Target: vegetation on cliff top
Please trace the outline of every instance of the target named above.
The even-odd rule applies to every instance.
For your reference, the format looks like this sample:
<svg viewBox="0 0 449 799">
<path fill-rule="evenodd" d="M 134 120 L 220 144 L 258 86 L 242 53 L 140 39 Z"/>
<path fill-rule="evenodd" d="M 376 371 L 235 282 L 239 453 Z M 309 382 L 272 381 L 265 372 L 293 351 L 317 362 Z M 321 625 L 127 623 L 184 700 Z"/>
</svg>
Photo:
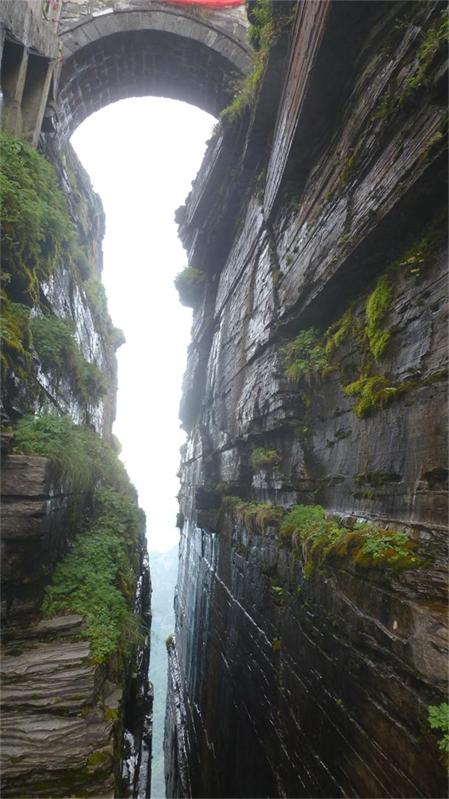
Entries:
<svg viewBox="0 0 449 799">
<path fill-rule="evenodd" d="M 324 508 L 318 505 L 296 505 L 285 517 L 280 527 L 280 538 L 291 542 L 295 550 L 301 550 L 304 558 L 306 576 L 310 575 L 315 567 L 322 567 L 327 560 L 348 558 L 358 567 L 366 568 L 373 567 L 388 567 L 397 572 L 426 565 L 425 560 L 416 554 L 417 545 L 406 533 L 382 528 L 367 522 L 351 522 L 350 527 L 344 525 L 338 517 L 326 515 Z"/>
<path fill-rule="evenodd" d="M 135 494 L 123 464 L 119 459 L 113 447 L 102 439 L 90 428 L 74 424 L 69 417 L 52 414 L 45 414 L 40 416 L 27 415 L 19 421 L 15 430 L 15 452 L 20 453 L 47 456 L 52 462 L 57 476 L 74 490 L 87 491 L 98 485 L 108 485 L 123 493 Z"/>
<path fill-rule="evenodd" d="M 324 508 L 319 505 L 297 505 L 287 512 L 283 507 L 266 502 L 256 502 L 246 501 L 236 497 L 228 496 L 223 499 L 222 509 L 244 524 L 249 531 L 265 533 L 268 527 L 278 528 L 280 540 L 292 546 L 294 554 L 303 557 L 305 576 L 310 576 L 315 567 L 323 568 L 326 562 L 338 559 L 348 559 L 356 566 L 362 568 L 388 568 L 396 572 L 425 566 L 429 563 L 416 553 L 417 545 L 407 533 L 383 528 L 371 523 L 350 519 L 346 524 L 337 516 L 327 516 Z"/>
<path fill-rule="evenodd" d="M 50 617 L 57 614 L 78 613 L 84 618 L 87 627 L 82 634 L 90 640 L 93 660 L 98 663 L 104 662 L 117 648 L 124 650 L 140 641 L 143 635 L 139 619 L 132 608 L 136 584 L 139 546 L 138 541 L 142 526 L 142 515 L 133 498 L 122 494 L 109 487 L 97 488 L 95 495 L 95 518 L 93 523 L 76 537 L 72 549 L 56 567 L 51 584 L 46 590 L 42 606 L 44 615 Z"/>
<path fill-rule="evenodd" d="M 180 300 L 182 304 L 188 307 L 194 307 L 200 298 L 201 292 L 206 276 L 204 272 L 194 267 L 187 266 L 181 272 L 177 274 L 174 280 L 174 284 L 179 294 Z"/>
<path fill-rule="evenodd" d="M 83 616 L 86 624 L 85 635 L 91 640 L 94 662 L 102 662 L 117 648 L 126 649 L 127 645 L 137 643 L 141 634 L 139 622 L 132 609 L 141 548 L 140 541 L 144 526 L 144 515 L 137 505 L 136 494 L 123 465 L 113 447 L 104 441 L 91 429 L 74 424 L 68 416 L 47 415 L 28 416 L 20 420 L 15 431 L 15 452 L 46 456 L 51 460 L 56 477 L 61 478 L 66 492 L 85 492 L 93 497 L 93 521 L 75 537 L 71 550 L 56 567 L 51 583 L 46 589 L 42 609 L 47 618 L 56 614 L 77 613 Z"/>
</svg>

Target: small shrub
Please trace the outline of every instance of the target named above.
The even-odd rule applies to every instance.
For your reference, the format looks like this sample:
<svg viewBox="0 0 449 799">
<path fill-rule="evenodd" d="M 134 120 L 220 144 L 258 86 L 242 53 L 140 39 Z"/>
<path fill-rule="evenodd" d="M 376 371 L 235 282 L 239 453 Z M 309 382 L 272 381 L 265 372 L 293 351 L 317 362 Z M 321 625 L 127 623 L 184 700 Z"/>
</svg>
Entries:
<svg viewBox="0 0 449 799">
<path fill-rule="evenodd" d="M 185 520 L 184 514 L 182 512 L 178 512 L 176 516 L 176 524 L 175 526 L 180 530 L 182 530 L 184 526 Z"/>
<path fill-rule="evenodd" d="M 268 526 L 278 526 L 283 518 L 284 510 L 281 506 L 274 505 L 268 502 L 256 502 L 246 501 L 237 497 L 227 496 L 222 499 L 221 510 L 234 516 L 242 522 L 250 530 L 265 532 Z"/>
<path fill-rule="evenodd" d="M 252 453 L 250 459 L 251 465 L 254 471 L 259 471 L 262 469 L 274 469 L 280 466 L 282 459 L 281 453 L 277 450 L 270 450 L 262 448 L 256 448 Z"/>
<path fill-rule="evenodd" d="M 201 290 L 206 276 L 204 272 L 193 267 L 187 267 L 175 277 L 174 283 L 179 295 L 181 303 L 188 307 L 194 307 L 197 303 L 201 294 Z"/>
<path fill-rule="evenodd" d="M 111 342 L 115 352 L 118 349 L 126 343 L 126 338 L 124 332 L 119 328 L 113 326 L 111 333 Z"/>
<path fill-rule="evenodd" d="M 374 565 L 382 563 L 387 563 L 394 568 L 410 568 L 423 565 L 423 560 L 415 554 L 416 544 L 406 533 L 382 529 L 374 525 L 366 523 L 359 523 L 353 528 L 356 532 L 361 533 L 364 540 L 359 549 L 354 555 L 354 561 L 361 565 Z"/>
<path fill-rule="evenodd" d="M 285 364 L 285 374 L 290 381 L 296 383 L 306 375 L 316 373 L 324 369 L 328 366 L 328 359 L 323 345 L 318 332 L 315 328 L 310 328 L 302 331 L 290 342 L 283 349 Z"/>
<path fill-rule="evenodd" d="M 174 645 L 174 636 L 175 635 L 171 634 L 166 638 L 165 643 L 167 650 L 170 650 Z"/>
<path fill-rule="evenodd" d="M 449 756 L 449 704 L 445 702 L 438 705 L 428 706 L 428 721 L 431 728 L 440 732 L 441 738 L 438 743 L 439 748 L 446 756 Z"/>
</svg>

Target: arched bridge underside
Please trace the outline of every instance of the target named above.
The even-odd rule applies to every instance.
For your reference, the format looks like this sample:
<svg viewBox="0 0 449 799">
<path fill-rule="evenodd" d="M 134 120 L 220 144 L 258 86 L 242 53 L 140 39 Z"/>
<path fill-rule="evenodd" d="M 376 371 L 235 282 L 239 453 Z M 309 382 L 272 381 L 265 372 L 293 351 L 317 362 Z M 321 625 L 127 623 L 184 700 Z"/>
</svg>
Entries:
<svg viewBox="0 0 449 799">
<path fill-rule="evenodd" d="M 115 11 L 96 17 L 87 17 L 69 25 L 63 25 L 60 34 L 63 56 L 51 109 L 56 112 L 53 120 L 60 140 L 66 140 L 80 123 L 93 112 L 107 104 L 127 97 L 147 95 L 163 96 L 186 101 L 216 115 L 228 104 L 234 93 L 236 81 L 251 68 L 251 49 L 248 43 L 246 15 L 241 11 L 215 12 L 202 16 L 180 7 L 146 2 L 148 10 Z"/>
</svg>

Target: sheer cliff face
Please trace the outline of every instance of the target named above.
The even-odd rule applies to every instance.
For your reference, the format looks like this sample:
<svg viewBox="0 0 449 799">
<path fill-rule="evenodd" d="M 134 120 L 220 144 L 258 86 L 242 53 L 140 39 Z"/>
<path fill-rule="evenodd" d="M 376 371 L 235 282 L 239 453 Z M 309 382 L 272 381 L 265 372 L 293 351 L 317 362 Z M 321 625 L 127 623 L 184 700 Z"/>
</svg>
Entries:
<svg viewBox="0 0 449 799">
<path fill-rule="evenodd" d="M 6 294 L 13 303 L 24 303 L 31 315 L 32 347 L 28 341 L 26 348 L 31 356 L 25 365 L 18 351 L 8 365 L 3 381 L 1 398 L 3 413 L 12 423 L 26 413 L 60 413 L 69 415 L 76 423 L 89 425 L 106 438 L 111 437 L 115 411 L 117 383 L 115 350 L 123 341 L 123 333 L 114 328 L 108 312 L 101 276 L 103 264 L 102 243 L 104 232 L 104 212 L 100 198 L 93 190 L 89 177 L 79 161 L 71 145 L 59 150 L 49 141 L 46 145 L 46 157 L 51 163 L 57 179 L 57 185 L 62 191 L 52 204 L 44 194 L 48 216 L 64 213 L 64 232 L 68 239 L 64 248 L 51 242 L 55 233 L 50 224 L 41 234 L 43 240 L 48 236 L 50 253 L 53 244 L 53 264 L 46 279 L 39 279 L 35 292 L 24 292 L 15 276 L 21 276 L 22 263 L 9 263 L 10 247 L 3 257 Z M 39 263 L 42 253 L 33 253 L 30 247 L 26 254 L 31 272 L 39 276 Z M 17 236 L 17 250 L 25 249 L 23 230 Z M 41 175 L 39 171 L 34 177 L 37 191 Z M 18 192 L 26 190 L 19 175 Z M 70 347 L 67 341 L 70 335 L 74 341 Z M 14 231 L 8 230 L 8 236 L 14 238 Z M 7 151 L 3 160 L 9 161 Z"/>
<path fill-rule="evenodd" d="M 49 458 L 8 454 L 3 460 L 2 503 L 2 597 L 1 787 L 4 797 L 67 796 L 147 796 L 149 792 L 151 745 L 151 687 L 148 682 L 151 586 L 144 530 L 140 530 L 135 553 L 135 591 L 133 597 L 134 610 L 147 634 L 127 652 L 117 651 L 100 664 L 94 657 L 83 616 L 73 613 L 43 618 L 40 612 L 44 586 L 76 534 L 93 513 L 86 499 L 66 492 L 60 482 L 54 480 Z"/>
<path fill-rule="evenodd" d="M 104 220 L 102 207 L 73 151 L 51 152 L 53 164 L 18 140 L 2 133 L 2 144 L 18 157 L 17 173 L 6 163 L 3 217 L 8 234 L 2 336 L 2 459 L 1 546 L 2 550 L 1 791 L 7 797 L 46 796 L 145 797 L 150 794 L 152 689 L 148 679 L 151 587 L 143 513 L 138 509 L 136 493 L 111 443 L 116 391 L 115 346 L 119 340 L 108 314 L 104 290 L 100 282 Z M 34 222 L 43 202 L 53 228 L 42 219 L 28 230 L 14 217 L 18 201 L 25 218 Z M 47 253 L 53 256 L 45 268 Z"/>
<path fill-rule="evenodd" d="M 308 4 L 298 5 L 289 35 L 282 33 L 272 46 L 256 105 L 213 140 L 186 207 L 179 211 L 180 230 L 191 264 L 207 273 L 198 289 L 181 413 L 189 437 L 182 463 L 181 509 L 186 520 L 182 534 L 175 645 L 171 647 L 166 734 L 167 789 L 170 796 L 437 796 L 445 794 L 444 768 L 436 739 L 428 725 L 428 706 L 446 701 L 446 463 L 445 430 L 446 376 L 445 129 L 446 67 L 439 4 Z M 284 506 L 316 504 L 348 531 L 343 549 L 282 536 L 273 511 L 222 500 L 225 495 Z M 419 560 L 403 563 L 355 555 L 357 518 L 402 534 Z"/>
</svg>

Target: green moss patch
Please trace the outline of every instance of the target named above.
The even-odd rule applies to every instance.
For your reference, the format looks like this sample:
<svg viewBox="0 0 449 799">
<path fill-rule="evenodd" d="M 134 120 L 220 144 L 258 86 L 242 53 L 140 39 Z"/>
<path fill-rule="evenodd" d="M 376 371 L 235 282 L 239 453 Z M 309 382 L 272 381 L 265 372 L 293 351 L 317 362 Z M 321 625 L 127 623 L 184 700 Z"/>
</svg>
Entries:
<svg viewBox="0 0 449 799">
<path fill-rule="evenodd" d="M 419 88 L 430 86 L 432 79 L 432 68 L 435 64 L 439 55 L 443 58 L 447 52 L 447 44 L 449 36 L 449 21 L 447 15 L 447 10 L 443 10 L 437 18 L 432 24 L 423 34 L 421 43 L 418 50 L 412 74 L 407 77 L 402 87 L 399 97 L 400 104 L 404 103 L 410 94 Z"/>
<path fill-rule="evenodd" d="M 70 218 L 65 197 L 60 187 L 55 169 L 50 162 L 29 145 L 1 130 L 0 135 L 0 191 L 2 198 L 0 217 L 2 229 L 2 263 L 4 275 L 8 276 L 10 297 L 16 301 L 32 304 L 38 300 L 39 283 L 48 280 L 61 259 L 72 261 L 76 244 L 75 230 Z"/>
<path fill-rule="evenodd" d="M 132 605 L 135 588 L 135 575 L 138 540 L 142 523 L 141 514 L 133 498 L 119 493 L 113 488 L 98 488 L 95 497 L 96 517 L 94 523 L 76 537 L 71 551 L 57 566 L 50 586 L 46 590 L 41 610 L 46 617 L 67 613 L 78 613 L 85 619 L 86 629 L 82 634 L 90 640 L 93 660 L 98 663 L 104 662 L 118 648 L 127 649 L 129 645 L 134 645 L 141 639 L 140 620 L 133 612 Z"/>
<path fill-rule="evenodd" d="M 16 375 L 22 378 L 27 378 L 32 365 L 30 352 L 31 344 L 30 309 L 22 304 L 12 302 L 4 291 L 0 289 L 0 339 L 1 343 L 0 358 L 2 371 L 6 375 L 13 368 Z"/>
<path fill-rule="evenodd" d="M 277 527 L 281 522 L 285 512 L 283 508 L 268 502 L 255 502 L 243 500 L 237 497 L 228 496 L 223 498 L 221 507 L 223 512 L 228 513 L 232 515 L 239 520 L 251 531 L 264 533 L 269 526 Z"/>
<path fill-rule="evenodd" d="M 75 490 L 86 491 L 98 485 L 109 485 L 120 491 L 133 494 L 133 490 L 123 464 L 112 447 L 89 428 L 76 425 L 67 417 L 54 414 L 47 414 L 39 416 L 26 416 L 18 422 L 15 432 L 14 453 L 41 455 L 50 458 L 57 475 Z"/>
<path fill-rule="evenodd" d="M 73 393 L 80 401 L 94 405 L 106 392 L 107 385 L 105 377 L 95 362 L 88 362 L 83 356 L 75 336 L 75 328 L 73 322 L 52 316 L 34 317 L 31 321 L 31 327 L 32 339 L 43 370 L 51 376 L 58 382 L 63 378 L 67 380 Z"/>
<path fill-rule="evenodd" d="M 252 467 L 255 471 L 259 471 L 262 469 L 274 469 L 280 466 L 282 458 L 281 453 L 277 450 L 270 450 L 263 448 L 255 448 L 251 454 L 250 461 Z"/>
<path fill-rule="evenodd" d="M 304 559 L 304 569 L 306 576 L 310 575 L 316 567 L 321 567 L 333 559 L 350 559 L 355 566 L 361 568 L 388 568 L 396 572 L 428 565 L 428 563 L 416 553 L 417 545 L 406 533 L 381 528 L 370 523 L 358 523 L 350 530 L 334 517 L 326 517 L 324 508 L 318 505 L 314 506 L 296 505 L 286 516 L 280 527 L 280 538 L 291 543 L 295 549 L 301 549 Z"/>
<path fill-rule="evenodd" d="M 391 336 L 390 330 L 382 325 L 382 323 L 387 315 L 391 307 L 393 298 L 393 289 L 389 275 L 383 275 L 377 282 L 366 303 L 366 331 L 371 351 L 375 359 L 379 360 L 383 354 Z"/>
<path fill-rule="evenodd" d="M 363 376 L 352 383 L 344 386 L 344 392 L 347 396 L 356 397 L 357 401 L 355 407 L 356 416 L 363 417 L 371 408 L 381 408 L 394 398 L 398 394 L 399 390 L 398 386 L 390 385 L 385 377 L 378 375 L 372 376 Z"/>
<path fill-rule="evenodd" d="M 354 324 L 354 318 L 353 307 L 351 306 L 333 325 L 329 327 L 325 334 L 324 348 L 327 355 L 328 355 L 335 349 L 337 349 L 350 334 Z"/>
</svg>

